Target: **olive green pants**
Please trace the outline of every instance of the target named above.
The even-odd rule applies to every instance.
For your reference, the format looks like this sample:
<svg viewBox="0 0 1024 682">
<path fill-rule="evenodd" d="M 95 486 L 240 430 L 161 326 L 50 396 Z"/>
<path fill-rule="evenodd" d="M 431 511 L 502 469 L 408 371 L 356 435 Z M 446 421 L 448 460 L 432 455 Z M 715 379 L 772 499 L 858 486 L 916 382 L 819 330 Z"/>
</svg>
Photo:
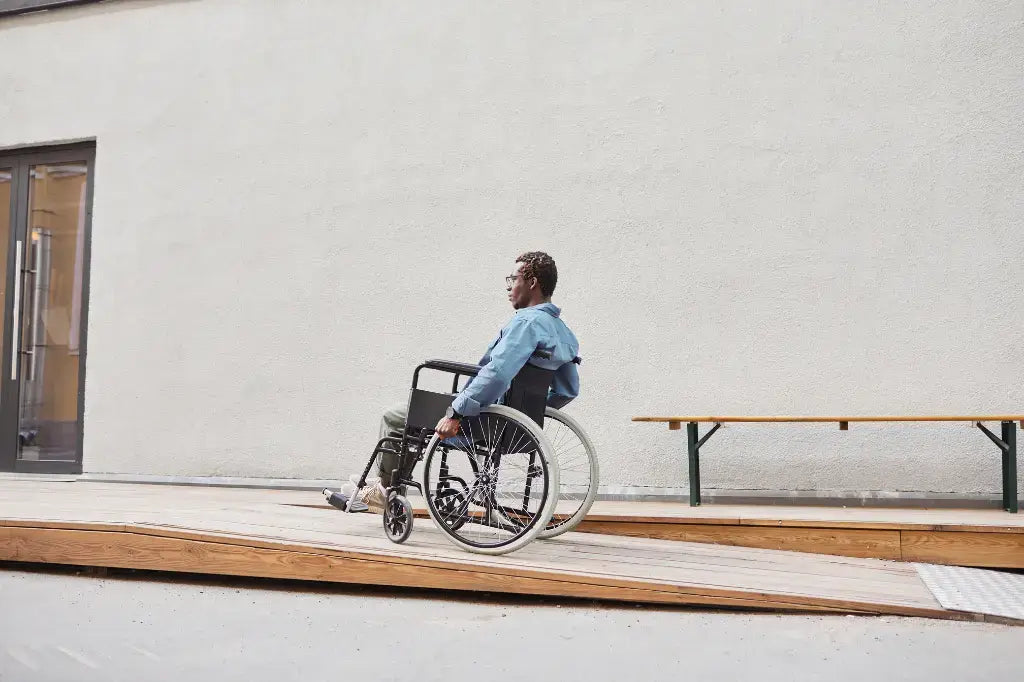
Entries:
<svg viewBox="0 0 1024 682">
<path fill-rule="evenodd" d="M 379 438 L 390 437 L 401 437 L 406 425 L 407 411 L 407 402 L 394 404 L 384 411 L 381 420 L 379 432 Z M 378 455 L 377 468 L 382 484 L 386 487 L 390 485 L 392 472 L 396 469 L 399 463 L 399 456 L 397 452 L 383 452 Z"/>
</svg>

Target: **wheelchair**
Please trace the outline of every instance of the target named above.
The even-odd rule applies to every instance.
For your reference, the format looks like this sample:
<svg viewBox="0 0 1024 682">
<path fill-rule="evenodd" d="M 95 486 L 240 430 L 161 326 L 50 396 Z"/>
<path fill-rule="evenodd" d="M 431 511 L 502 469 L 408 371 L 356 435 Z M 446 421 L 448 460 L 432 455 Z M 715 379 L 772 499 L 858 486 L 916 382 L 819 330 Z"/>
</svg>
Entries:
<svg viewBox="0 0 1024 682">
<path fill-rule="evenodd" d="M 392 434 L 379 440 L 357 484 L 352 501 L 342 499 L 341 508 L 350 513 L 367 509 L 356 499 L 378 457 L 383 453 L 397 454 L 397 466 L 391 474 L 391 485 L 386 491 L 383 524 L 388 539 L 400 544 L 411 535 L 414 513 L 405 492 L 412 486 L 423 496 L 429 517 L 451 542 L 468 551 L 486 554 L 503 554 L 517 550 L 537 538 L 551 538 L 573 529 L 585 517 L 597 493 L 599 473 L 596 449 L 577 421 L 563 412 L 547 406 L 546 401 L 554 371 L 527 364 L 518 373 L 499 403 L 482 408 L 478 416 L 462 418 L 458 434 L 442 440 L 433 431 L 458 392 L 460 379 L 476 377 L 480 366 L 442 360 L 428 360 L 416 367 L 412 380 L 406 425 L 402 435 Z M 421 370 L 452 374 L 451 394 L 429 391 L 419 387 Z M 422 462 L 422 484 L 414 479 L 413 471 Z M 550 358 L 545 351 L 536 351 L 533 357 Z"/>
</svg>

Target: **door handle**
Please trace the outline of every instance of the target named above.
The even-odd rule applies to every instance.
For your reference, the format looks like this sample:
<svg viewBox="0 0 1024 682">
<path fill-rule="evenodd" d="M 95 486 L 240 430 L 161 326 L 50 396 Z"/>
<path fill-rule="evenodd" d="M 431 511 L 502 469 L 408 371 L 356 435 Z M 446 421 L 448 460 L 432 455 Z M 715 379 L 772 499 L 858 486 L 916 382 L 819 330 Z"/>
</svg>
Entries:
<svg viewBox="0 0 1024 682">
<path fill-rule="evenodd" d="M 22 240 L 16 240 L 16 254 L 13 308 L 12 327 L 11 380 L 17 380 L 18 365 L 20 359 L 19 348 L 20 341 L 19 336 L 21 324 L 20 315 L 22 267 Z"/>
</svg>

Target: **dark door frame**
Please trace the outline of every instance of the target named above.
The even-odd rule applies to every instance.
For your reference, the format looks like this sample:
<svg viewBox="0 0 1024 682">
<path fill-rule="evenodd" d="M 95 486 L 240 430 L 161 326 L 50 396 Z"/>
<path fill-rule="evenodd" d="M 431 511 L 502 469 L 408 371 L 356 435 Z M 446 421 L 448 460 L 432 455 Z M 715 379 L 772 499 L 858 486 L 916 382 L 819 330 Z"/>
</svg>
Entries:
<svg viewBox="0 0 1024 682">
<path fill-rule="evenodd" d="M 0 304 L 3 310 L 4 327 L 0 367 L 0 472 L 78 474 L 82 472 L 84 429 L 84 402 L 91 258 L 91 246 L 94 178 L 95 174 L 95 142 L 84 143 L 0 152 L 0 167 L 12 169 L 11 227 L 9 236 L 6 290 L 8 294 Z M 31 461 L 18 459 L 18 435 L 20 412 L 20 371 L 17 379 L 12 379 L 12 362 L 18 362 L 20 367 L 20 352 L 14 358 L 13 339 L 14 324 L 21 324 L 21 320 L 14 320 L 13 300 L 14 278 L 20 276 L 21 272 L 15 272 L 16 245 L 19 238 L 24 243 L 27 237 L 28 219 L 28 169 L 35 164 L 64 163 L 71 161 L 85 161 L 87 166 L 82 274 L 78 380 L 76 454 L 75 461 Z M 22 308 L 24 311 L 24 292 L 22 292 Z"/>
</svg>

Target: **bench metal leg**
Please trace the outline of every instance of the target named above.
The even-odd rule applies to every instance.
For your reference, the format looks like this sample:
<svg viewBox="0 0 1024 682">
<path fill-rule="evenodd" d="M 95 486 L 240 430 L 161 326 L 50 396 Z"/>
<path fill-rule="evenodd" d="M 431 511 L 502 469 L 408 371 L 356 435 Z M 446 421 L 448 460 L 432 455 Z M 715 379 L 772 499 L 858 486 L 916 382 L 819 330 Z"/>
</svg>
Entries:
<svg viewBox="0 0 1024 682">
<path fill-rule="evenodd" d="M 1003 460 L 1002 464 L 1003 478 L 1003 508 L 1010 513 L 1018 513 L 1017 472 L 1017 462 L 1016 423 L 1012 421 L 1004 421 L 1002 425 L 1002 439 L 1007 447 L 1002 453 Z"/>
<path fill-rule="evenodd" d="M 992 440 L 1001 451 L 1002 465 L 1002 504 L 1005 511 L 1012 513 L 1018 513 L 1017 472 L 1017 456 L 1016 423 L 1012 421 L 1002 421 L 1001 426 L 1001 438 L 997 437 L 980 422 L 975 425 Z"/>
<path fill-rule="evenodd" d="M 687 425 L 689 472 L 690 492 L 690 506 L 700 506 L 701 502 L 700 484 L 699 451 L 706 441 L 721 427 L 721 423 L 716 423 L 702 438 L 698 438 L 698 423 L 690 421 Z"/>
<path fill-rule="evenodd" d="M 701 506 L 700 490 L 699 454 L 698 433 L 698 424 L 690 421 L 687 425 L 688 454 L 689 466 L 690 506 Z"/>
</svg>

